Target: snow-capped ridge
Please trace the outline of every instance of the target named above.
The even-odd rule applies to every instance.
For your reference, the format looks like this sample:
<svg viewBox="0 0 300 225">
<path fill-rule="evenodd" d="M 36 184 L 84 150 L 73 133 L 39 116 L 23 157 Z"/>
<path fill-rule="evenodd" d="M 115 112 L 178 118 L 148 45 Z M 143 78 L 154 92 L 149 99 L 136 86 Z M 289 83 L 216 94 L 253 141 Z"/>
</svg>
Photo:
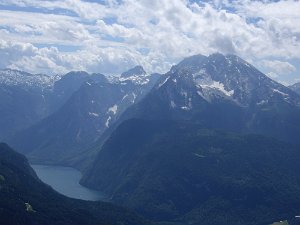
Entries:
<svg viewBox="0 0 300 225">
<path fill-rule="evenodd" d="M 124 77 L 139 76 L 143 76 L 147 74 L 142 66 L 138 65 L 139 66 L 136 66 L 132 68 L 127 71 L 122 73 L 121 76 L 121 77 L 126 78 Z"/>
<path fill-rule="evenodd" d="M 126 82 L 130 81 L 136 85 L 145 85 L 149 83 L 150 82 L 150 78 L 152 74 L 147 74 L 143 68 L 142 66 L 135 66 L 135 67 L 127 71 L 122 73 L 118 80 L 120 82 L 124 82 L 124 86 Z"/>
<path fill-rule="evenodd" d="M 54 75 L 52 76 L 44 74 L 32 74 L 22 71 L 10 69 L 3 69 L 5 70 L 0 70 L 0 83 L 3 84 L 10 86 L 16 86 L 33 87 L 48 88 L 52 88 L 55 82 L 61 78 L 61 76 L 59 75 Z"/>
</svg>

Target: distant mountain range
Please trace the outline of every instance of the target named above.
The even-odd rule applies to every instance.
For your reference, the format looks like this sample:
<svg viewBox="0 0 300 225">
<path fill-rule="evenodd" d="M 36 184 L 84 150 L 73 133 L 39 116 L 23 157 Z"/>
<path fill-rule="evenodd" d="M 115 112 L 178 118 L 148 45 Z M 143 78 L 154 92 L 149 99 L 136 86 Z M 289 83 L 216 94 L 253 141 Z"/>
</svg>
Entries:
<svg viewBox="0 0 300 225">
<path fill-rule="evenodd" d="M 50 90 L 53 84 L 59 77 L 50 77 L 46 75 L 34 75 L 19 71 L 7 69 L 0 71 L 0 138 L 1 140 L 13 134 L 17 131 L 23 129 L 32 125 L 41 119 L 50 114 L 51 109 L 50 104 Z"/>
<path fill-rule="evenodd" d="M 150 223 L 133 213 L 123 208 L 108 203 L 77 200 L 65 197 L 55 191 L 49 186 L 41 182 L 37 177 L 35 173 L 28 163 L 25 157 L 15 152 L 5 144 L 0 143 L 0 208 L 0 224 L 13 225 L 37 225 L 41 224 L 46 225 L 80 225 L 84 224 L 91 225 L 117 225 L 121 224 L 134 225 L 145 225 Z"/>
<path fill-rule="evenodd" d="M 26 154 L 32 161 L 46 163 L 65 164 L 67 159 L 77 155 L 100 137 L 102 133 L 116 121 L 123 111 L 140 99 L 153 87 L 160 75 L 158 74 L 146 74 L 142 67 L 138 66 L 126 72 L 119 77 L 106 77 L 101 74 L 89 74 L 85 72 L 70 72 L 54 83 L 52 93 L 57 103 L 61 105 L 54 113 L 36 123 L 32 126 L 17 133 L 8 141 L 11 145 L 19 151 Z"/>
<path fill-rule="evenodd" d="M 67 101 L 74 92 L 78 90 L 83 83 L 89 80 L 98 80 L 105 79 L 103 75 L 97 74 L 90 75 L 85 72 L 71 72 L 63 76 L 51 76 L 40 74 L 30 74 L 25 72 L 14 70 L 6 69 L 0 71 L 0 118 L 0 140 L 6 140 L 17 132 L 27 128 L 31 126 L 55 112 Z"/>
<path fill-rule="evenodd" d="M 58 75 L 53 76 L 42 74 L 32 74 L 22 71 L 9 69 L 5 69 L 0 71 L 0 81 L 1 85 L 12 86 L 16 86 L 24 88 L 34 88 L 32 87 L 43 89 L 48 89 L 52 87 L 56 81 L 60 79 L 62 77 Z"/>
</svg>

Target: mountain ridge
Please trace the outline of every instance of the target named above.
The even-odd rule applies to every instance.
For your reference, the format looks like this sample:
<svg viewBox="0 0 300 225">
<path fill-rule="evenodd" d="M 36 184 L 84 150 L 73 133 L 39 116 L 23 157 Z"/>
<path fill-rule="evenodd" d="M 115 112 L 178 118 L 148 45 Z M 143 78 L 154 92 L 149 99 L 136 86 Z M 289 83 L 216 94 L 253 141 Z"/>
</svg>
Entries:
<svg viewBox="0 0 300 225">
<path fill-rule="evenodd" d="M 297 161 L 300 156 L 297 146 L 258 135 L 241 135 L 220 130 L 204 129 L 200 126 L 190 121 L 161 121 L 133 119 L 123 122 L 112 134 L 103 146 L 91 168 L 85 173 L 81 182 L 89 187 L 97 188 L 112 197 L 112 201 L 133 209 L 145 216 L 155 221 L 172 221 L 180 224 L 235 225 L 266 225 L 284 218 L 293 221 L 300 209 L 300 200 L 297 196 L 292 194 L 300 191 L 299 187 L 300 177 L 297 173 L 299 167 Z"/>
<path fill-rule="evenodd" d="M 272 136 L 286 140 L 292 141 L 298 140 L 295 133 L 299 133 L 300 121 L 300 98 L 298 94 L 286 87 L 274 81 L 262 73 L 245 61 L 236 56 L 226 56 L 219 54 L 214 54 L 208 57 L 200 55 L 190 57 L 185 59 L 177 65 L 172 67 L 168 73 L 164 74 L 148 95 L 143 100 L 129 108 L 122 116 L 120 122 L 130 118 L 167 119 L 184 119 L 197 121 L 208 127 L 219 128 L 242 132 L 258 133 Z M 283 123 L 278 121 L 283 119 Z"/>
<path fill-rule="evenodd" d="M 62 78 L 61 82 L 54 86 L 54 90 L 59 90 L 56 92 L 65 94 L 72 93 L 68 100 L 53 114 L 47 117 L 31 127 L 18 133 L 8 141 L 14 148 L 28 156 L 32 162 L 39 163 L 49 163 L 51 162 L 55 164 L 70 163 L 69 159 L 79 154 L 91 144 L 97 140 L 105 130 L 113 124 L 127 107 L 138 101 L 152 88 L 159 76 L 156 74 L 148 74 L 142 73 L 141 76 L 137 75 L 132 76 L 132 70 L 125 72 L 131 75 L 124 78 L 115 77 L 115 79 L 111 80 L 100 74 L 95 74 L 90 76 L 84 72 L 77 72 L 80 81 L 84 81 L 77 90 L 73 92 L 79 84 L 76 79 L 73 86 L 71 82 L 71 91 L 66 91 L 58 86 L 62 83 L 63 88 L 65 83 L 74 76 L 74 71 L 70 74 L 64 75 L 65 79 Z"/>
<path fill-rule="evenodd" d="M 82 183 L 110 194 L 113 200 L 129 207 L 156 221 L 171 221 L 186 224 L 205 224 L 214 225 L 225 224 L 236 225 L 270 224 L 283 218 L 293 219 L 299 209 L 299 200 L 290 196 L 289 190 L 293 187 L 298 188 L 299 176 L 293 172 L 298 171 L 296 161 L 287 162 L 294 157 L 299 158 L 300 109 L 299 104 L 300 96 L 288 88 L 274 81 L 237 56 L 216 54 L 207 57 L 200 55 L 188 57 L 165 73 L 147 95 L 137 103 L 129 107 L 103 137 L 98 140 L 91 151 L 98 152 L 94 162 L 84 173 Z M 271 202 L 276 199 L 282 203 Z M 286 182 L 277 181 L 278 177 Z M 287 197 L 280 198 L 281 193 Z M 288 215 L 292 209 L 296 211 Z M 206 199 L 211 194 L 212 199 Z M 286 167 L 282 167 L 281 160 Z M 245 193 L 237 197 L 238 193 Z"/>
</svg>

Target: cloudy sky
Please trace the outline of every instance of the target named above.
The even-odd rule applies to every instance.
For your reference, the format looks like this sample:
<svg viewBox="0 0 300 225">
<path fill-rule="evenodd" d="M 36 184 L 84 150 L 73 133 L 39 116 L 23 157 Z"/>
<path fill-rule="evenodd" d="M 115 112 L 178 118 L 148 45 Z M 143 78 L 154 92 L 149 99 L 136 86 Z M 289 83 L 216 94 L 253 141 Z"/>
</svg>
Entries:
<svg viewBox="0 0 300 225">
<path fill-rule="evenodd" d="M 208 0 L 204 1 L 196 0 L 59 0 L 0 0 L 0 68 L 11 68 L 36 73 L 60 74 L 73 70 L 83 70 L 108 74 L 117 74 L 137 64 L 141 65 L 149 72 L 167 72 L 171 66 L 187 56 L 198 54 L 208 55 L 215 52 L 236 54 L 252 63 L 261 70 L 278 81 L 291 84 L 300 81 L 300 2 L 293 0 L 260 1 L 240 0 Z"/>
</svg>

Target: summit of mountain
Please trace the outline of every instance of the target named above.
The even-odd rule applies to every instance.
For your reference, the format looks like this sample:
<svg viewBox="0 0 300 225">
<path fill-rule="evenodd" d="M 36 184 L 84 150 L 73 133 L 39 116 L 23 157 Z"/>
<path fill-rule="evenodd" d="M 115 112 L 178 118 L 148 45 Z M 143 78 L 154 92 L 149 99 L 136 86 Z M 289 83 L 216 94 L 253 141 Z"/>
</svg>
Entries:
<svg viewBox="0 0 300 225">
<path fill-rule="evenodd" d="M 209 56 L 197 55 L 186 58 L 176 65 L 171 68 L 170 71 L 163 75 L 151 91 L 139 102 L 128 109 L 122 116 L 120 122 L 131 118 L 154 119 L 185 120 L 192 120 L 208 128 L 218 128 L 246 133 L 258 133 L 279 138 L 283 140 L 294 141 L 298 140 L 297 135 L 300 131 L 300 96 L 293 91 L 279 83 L 273 80 L 239 57 L 234 55 L 224 55 L 217 53 Z"/>
</svg>

